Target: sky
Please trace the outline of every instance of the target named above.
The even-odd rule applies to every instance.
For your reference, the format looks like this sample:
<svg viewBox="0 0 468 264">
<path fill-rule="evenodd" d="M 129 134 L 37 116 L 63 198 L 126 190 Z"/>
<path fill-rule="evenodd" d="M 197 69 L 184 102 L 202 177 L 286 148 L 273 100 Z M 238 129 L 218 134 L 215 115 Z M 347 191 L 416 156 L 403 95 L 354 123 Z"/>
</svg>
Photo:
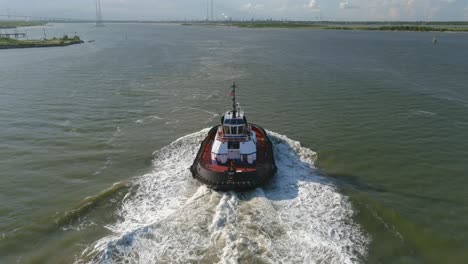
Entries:
<svg viewBox="0 0 468 264">
<path fill-rule="evenodd" d="M 378 20 L 395 21 L 468 21 L 468 0 L 214 0 L 214 15 L 217 20 L 230 17 L 236 20 L 265 19 L 310 20 L 325 20 L 374 21 Z M 212 0 L 101 0 L 101 6 L 104 19 L 123 20 L 181 20 L 204 19 L 206 15 L 207 2 Z M 6 19 L 5 15 L 44 16 L 66 18 L 91 19 L 95 17 L 95 0 L 0 0 L 0 19 Z"/>
</svg>

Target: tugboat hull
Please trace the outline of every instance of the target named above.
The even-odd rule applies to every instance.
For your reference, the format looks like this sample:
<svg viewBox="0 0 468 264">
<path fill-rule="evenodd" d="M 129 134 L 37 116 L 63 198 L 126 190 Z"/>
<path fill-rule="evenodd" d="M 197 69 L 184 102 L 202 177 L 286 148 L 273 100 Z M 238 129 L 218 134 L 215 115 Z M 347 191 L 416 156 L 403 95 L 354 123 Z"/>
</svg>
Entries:
<svg viewBox="0 0 468 264">
<path fill-rule="evenodd" d="M 200 148 L 194 162 L 190 168 L 192 175 L 195 179 L 213 189 L 220 191 L 231 191 L 229 190 L 239 191 L 253 189 L 262 185 L 275 175 L 277 170 L 276 165 L 274 160 L 272 142 L 268 137 L 264 129 L 256 125 L 251 126 L 257 137 L 257 160 L 255 165 L 249 166 L 236 166 L 234 170 L 228 166 L 213 164 L 211 160 L 211 146 L 215 138 L 219 126 L 213 127 L 201 144 Z"/>
</svg>

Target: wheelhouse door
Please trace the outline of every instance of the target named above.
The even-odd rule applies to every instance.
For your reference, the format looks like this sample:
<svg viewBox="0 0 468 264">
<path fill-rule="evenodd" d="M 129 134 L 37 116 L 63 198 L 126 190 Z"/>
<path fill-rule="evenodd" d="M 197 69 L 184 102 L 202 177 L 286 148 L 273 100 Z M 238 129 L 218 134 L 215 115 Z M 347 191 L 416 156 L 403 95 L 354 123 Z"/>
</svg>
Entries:
<svg viewBox="0 0 468 264">
<path fill-rule="evenodd" d="M 240 146 L 239 142 L 234 141 L 230 141 L 229 143 L 228 141 L 228 159 L 231 160 L 239 160 L 240 158 Z"/>
</svg>

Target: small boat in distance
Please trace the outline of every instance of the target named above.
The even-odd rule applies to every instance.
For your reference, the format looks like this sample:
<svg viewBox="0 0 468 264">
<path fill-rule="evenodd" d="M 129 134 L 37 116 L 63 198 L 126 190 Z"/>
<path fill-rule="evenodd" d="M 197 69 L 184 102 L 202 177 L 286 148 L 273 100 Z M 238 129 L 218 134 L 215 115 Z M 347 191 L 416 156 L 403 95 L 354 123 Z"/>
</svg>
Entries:
<svg viewBox="0 0 468 264">
<path fill-rule="evenodd" d="M 233 97 L 233 107 L 231 111 L 227 111 L 221 118 L 221 124 L 210 129 L 207 136 L 202 142 L 197 155 L 190 169 L 193 177 L 200 182 L 215 190 L 224 191 L 234 190 L 237 191 L 252 189 L 262 185 L 276 173 L 277 169 L 274 158 L 272 143 L 264 129 L 257 125 L 248 123 L 246 116 L 241 110 L 238 103 L 236 105 L 236 85 L 235 82 L 229 95 Z"/>
<path fill-rule="evenodd" d="M 434 44 L 437 44 L 437 39 L 435 35 L 432 40 L 433 45 Z"/>
</svg>

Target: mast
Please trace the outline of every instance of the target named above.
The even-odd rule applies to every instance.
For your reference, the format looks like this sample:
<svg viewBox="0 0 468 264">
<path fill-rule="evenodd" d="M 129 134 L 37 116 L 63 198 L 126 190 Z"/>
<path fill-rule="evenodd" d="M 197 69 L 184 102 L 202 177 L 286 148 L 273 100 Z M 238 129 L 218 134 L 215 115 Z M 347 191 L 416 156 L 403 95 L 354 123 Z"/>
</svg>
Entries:
<svg viewBox="0 0 468 264">
<path fill-rule="evenodd" d="M 234 82 L 231 88 L 234 90 L 232 90 L 233 96 L 232 100 L 233 102 L 233 117 L 235 118 L 237 116 L 236 113 L 236 83 Z"/>
</svg>

